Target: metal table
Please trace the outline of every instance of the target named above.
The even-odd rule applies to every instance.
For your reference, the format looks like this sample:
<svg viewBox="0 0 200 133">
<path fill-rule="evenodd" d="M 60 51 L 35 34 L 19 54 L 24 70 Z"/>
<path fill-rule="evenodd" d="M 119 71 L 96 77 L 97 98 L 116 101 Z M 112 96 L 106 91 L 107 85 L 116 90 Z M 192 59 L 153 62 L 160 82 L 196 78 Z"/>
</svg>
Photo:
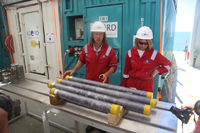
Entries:
<svg viewBox="0 0 200 133">
<path fill-rule="evenodd" d="M 172 113 L 168 111 L 171 106 L 176 106 L 173 104 L 162 102 L 158 102 L 157 107 L 158 108 L 152 109 L 150 116 L 146 116 L 142 114 L 136 113 L 131 111 L 127 111 L 127 112 L 116 126 L 111 125 L 107 123 L 107 114 L 87 108 L 77 105 L 64 101 L 58 105 L 51 105 L 49 98 L 49 89 L 47 86 L 48 80 L 42 80 L 31 77 L 26 75 L 26 80 L 22 82 L 15 84 L 9 84 L 2 86 L 0 86 L 0 90 L 4 93 L 11 93 L 17 95 L 28 103 L 28 101 L 36 102 L 40 106 L 43 111 L 41 116 L 37 116 L 28 112 L 27 113 L 43 121 L 44 129 L 46 133 L 50 133 L 49 127 L 49 123 L 50 123 L 58 127 L 66 130 L 72 132 L 80 132 L 79 123 L 83 123 L 88 125 L 92 125 L 94 127 L 98 127 L 99 129 L 103 129 L 109 132 L 117 133 L 130 132 L 128 133 L 135 132 L 146 132 L 144 133 L 153 132 L 157 132 L 155 133 L 161 132 L 163 133 L 176 132 L 177 128 L 177 118 Z M 47 110 L 63 115 L 65 117 L 75 120 L 75 131 L 59 125 L 53 122 L 48 120 Z"/>
</svg>

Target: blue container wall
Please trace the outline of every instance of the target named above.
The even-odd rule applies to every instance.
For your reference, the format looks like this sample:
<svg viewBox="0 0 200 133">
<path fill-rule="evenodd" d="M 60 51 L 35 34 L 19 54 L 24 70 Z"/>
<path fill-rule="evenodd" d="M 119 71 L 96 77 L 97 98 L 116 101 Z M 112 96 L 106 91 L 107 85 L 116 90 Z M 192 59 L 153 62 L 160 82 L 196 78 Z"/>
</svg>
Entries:
<svg viewBox="0 0 200 133">
<path fill-rule="evenodd" d="M 163 12 L 163 32 L 162 43 L 162 47 L 163 55 L 171 61 L 173 61 L 172 57 L 173 51 L 174 41 L 175 31 L 176 17 L 176 13 L 174 5 L 173 0 L 166 0 L 162 3 L 164 4 L 163 7 L 164 7 Z M 161 79 L 160 82 L 160 86 L 163 87 L 164 81 L 164 79 Z"/>
<path fill-rule="evenodd" d="M 118 36 L 120 43 L 118 44 L 113 44 L 114 40 L 118 39 L 108 39 L 109 44 L 114 48 L 119 49 L 119 62 L 117 71 L 119 71 L 120 79 L 122 79 L 124 68 L 125 56 L 128 50 L 133 47 L 133 36 L 141 26 L 149 26 L 152 30 L 154 34 L 153 42 L 154 44 L 153 48 L 160 52 L 160 0 L 67 0 L 60 4 L 64 6 L 62 6 L 62 18 L 61 22 L 63 22 L 63 28 L 61 28 L 63 33 L 62 36 L 64 47 L 63 45 L 65 51 L 71 46 L 83 46 L 88 43 L 89 39 L 89 32 L 88 23 L 92 23 L 98 20 L 99 14 L 104 13 L 108 13 L 104 16 L 118 16 L 117 12 L 116 14 L 117 9 L 110 11 L 109 8 L 112 7 L 114 8 L 117 7 L 123 10 L 122 11 L 119 16 L 122 14 L 122 22 L 118 22 L 119 28 L 118 32 Z M 70 22 L 74 16 L 83 17 L 83 28 L 84 40 L 79 40 L 69 41 L 71 32 L 73 32 L 71 28 L 73 26 Z M 65 67 L 69 65 L 68 70 L 74 68 L 78 58 L 71 57 L 68 54 L 65 59 Z M 158 86 L 159 76 L 157 75 L 154 79 L 154 97 L 157 98 L 157 90 Z M 74 76 L 85 78 L 85 67 L 82 67 Z M 163 50 L 165 55 L 170 56 L 169 49 L 164 47 Z M 166 31 L 162 33 L 166 38 L 170 35 L 168 34 L 165 35 Z M 119 85 L 121 81 L 119 82 L 114 82 L 110 84 L 113 84 Z M 162 13 L 165 17 L 165 15 L 169 16 L 172 14 Z M 116 78 L 111 76 L 111 80 Z M 87 17 L 92 15 L 93 13 L 93 17 Z M 173 10 L 170 7 L 169 10 Z M 171 45 L 170 48 L 174 48 Z M 70 64 L 71 60 L 73 62 Z M 100 9 L 104 9 L 100 11 Z M 168 0 L 171 1 L 173 0 Z M 167 24 L 168 20 L 166 23 Z"/>
<path fill-rule="evenodd" d="M 133 44 L 133 36 L 142 25 L 144 26 L 148 26 L 152 29 L 154 38 L 152 40 L 154 44 L 153 48 L 157 50 L 158 51 L 160 51 L 160 0 L 129 0 L 131 1 L 126 1 L 125 7 L 124 18 L 124 36 L 123 49 L 122 62 L 125 62 L 125 56 L 128 50 L 132 48 Z M 154 78 L 154 98 L 157 98 L 158 87 L 159 77 L 157 74 Z M 123 68 L 124 70 L 124 64 L 123 64 Z M 124 71 L 122 69 L 122 74 L 123 72 Z"/>
<path fill-rule="evenodd" d="M 0 64 L 0 69 L 5 69 L 9 67 L 10 66 L 11 58 L 10 60 L 10 55 L 4 48 L 2 42 L 3 44 L 3 38 L 4 38 L 6 34 L 5 29 L 6 31 L 3 18 L 2 10 L 4 14 L 4 16 L 6 27 L 8 27 L 7 22 L 6 14 L 4 8 L 3 10 L 1 5 L 0 8 L 0 59 L 1 57 Z M 7 32 L 8 34 L 8 30 L 7 28 Z"/>
<path fill-rule="evenodd" d="M 163 12 L 163 32 L 162 43 L 162 47 L 163 55 L 170 60 L 172 60 L 173 49 L 174 45 L 175 28 L 176 20 L 176 13 L 175 8 L 173 2 L 173 0 L 166 0 L 162 3 L 164 4 L 163 7 L 164 7 Z"/>
</svg>

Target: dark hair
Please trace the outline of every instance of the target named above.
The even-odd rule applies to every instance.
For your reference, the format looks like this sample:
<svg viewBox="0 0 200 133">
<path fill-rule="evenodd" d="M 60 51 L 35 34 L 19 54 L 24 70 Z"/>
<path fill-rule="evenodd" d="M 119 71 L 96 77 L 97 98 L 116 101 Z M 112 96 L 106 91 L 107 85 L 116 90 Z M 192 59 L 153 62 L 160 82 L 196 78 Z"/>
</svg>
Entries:
<svg viewBox="0 0 200 133">
<path fill-rule="evenodd" d="M 91 32 L 91 36 L 89 42 L 90 46 L 93 46 L 94 42 L 93 33 L 95 32 Z M 104 36 L 103 41 L 102 39 L 103 45 L 109 44 L 108 43 L 105 32 L 104 31 Z"/>
<path fill-rule="evenodd" d="M 148 42 L 148 46 L 146 50 L 151 50 L 151 49 L 153 46 L 153 42 L 150 40 L 144 39 L 140 39 L 136 38 L 135 41 L 134 45 L 138 50 L 139 48 L 138 43 L 140 42 L 138 41 L 145 40 Z"/>
</svg>

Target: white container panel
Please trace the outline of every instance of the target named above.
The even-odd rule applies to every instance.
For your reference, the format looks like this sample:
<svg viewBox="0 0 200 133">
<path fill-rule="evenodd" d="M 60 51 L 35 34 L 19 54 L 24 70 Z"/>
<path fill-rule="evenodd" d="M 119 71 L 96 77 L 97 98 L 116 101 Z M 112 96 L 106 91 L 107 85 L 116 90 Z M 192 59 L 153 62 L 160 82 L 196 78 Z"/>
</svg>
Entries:
<svg viewBox="0 0 200 133">
<path fill-rule="evenodd" d="M 44 36 L 39 34 L 43 34 L 43 32 L 41 32 L 42 28 L 41 30 L 40 24 L 39 24 L 41 20 L 37 19 L 39 18 L 39 16 L 38 12 L 30 12 L 32 13 L 28 13 L 24 14 L 24 16 L 25 32 L 27 39 L 27 40 L 26 44 L 28 49 L 28 56 L 30 63 L 30 68 L 32 72 L 43 73 L 44 73 L 45 66 L 45 58 L 43 52 L 44 52 L 41 47 L 42 47 L 40 42 L 41 40 L 40 36 Z"/>
</svg>

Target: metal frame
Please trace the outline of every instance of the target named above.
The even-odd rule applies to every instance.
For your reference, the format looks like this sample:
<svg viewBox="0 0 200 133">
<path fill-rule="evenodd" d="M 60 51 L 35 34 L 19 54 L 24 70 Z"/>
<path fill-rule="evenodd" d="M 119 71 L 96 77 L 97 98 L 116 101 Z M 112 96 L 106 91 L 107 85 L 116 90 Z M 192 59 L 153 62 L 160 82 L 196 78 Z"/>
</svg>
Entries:
<svg viewBox="0 0 200 133">
<path fill-rule="evenodd" d="M 25 103 L 25 113 L 10 120 L 9 123 L 10 124 L 18 120 L 23 117 L 27 116 L 27 115 L 39 120 L 41 120 L 43 122 L 44 132 L 46 133 L 50 133 L 50 130 L 49 125 L 52 125 L 62 130 L 74 133 L 81 133 L 80 130 L 80 122 L 85 124 L 92 125 L 101 129 L 105 129 L 110 132 L 121 133 L 127 133 L 123 131 L 120 131 L 114 127 L 113 128 L 111 127 L 106 126 L 106 124 L 100 124 L 99 122 L 95 122 L 93 121 L 87 120 L 78 116 L 68 113 L 64 111 L 62 111 L 58 109 L 52 108 L 51 105 L 47 105 L 41 102 L 35 101 L 37 100 L 32 100 L 21 96 L 15 93 L 10 92 L 8 92 L 21 97 L 19 98 L 22 99 L 24 101 L 30 101 L 35 103 L 39 105 L 42 110 L 42 112 L 41 116 L 39 116 L 28 111 L 27 102 L 23 102 Z M 48 119 L 48 113 L 47 113 L 49 110 L 53 112 L 74 120 L 75 122 L 75 131 L 65 127 L 59 124 L 53 122 Z M 5 92 L 6 90 L 3 89 Z M 1 89 L 3 88 L 0 88 Z"/>
<path fill-rule="evenodd" d="M 42 111 L 42 116 L 39 116 L 28 111 L 27 103 L 25 102 L 24 101 L 25 107 L 25 113 L 22 114 L 10 120 L 9 119 L 9 124 L 10 124 L 26 116 L 29 116 L 34 118 L 43 122 L 43 125 L 45 133 L 50 133 L 50 130 L 49 125 L 51 125 L 60 129 L 64 131 L 66 131 L 74 133 L 79 133 L 80 131 L 80 124 L 76 121 L 75 120 L 76 125 L 75 127 L 75 131 L 70 129 L 58 124 L 53 122 L 49 120 L 48 119 L 48 113 L 46 112 L 50 111 L 45 107 L 44 108 L 43 104 L 40 104 L 41 109 L 42 107 L 43 113 Z M 29 100 L 25 98 L 25 99 L 23 98 L 21 99 L 27 100 Z"/>
<path fill-rule="evenodd" d="M 107 114 L 106 114 L 96 111 L 70 103 L 65 103 L 57 105 L 51 105 L 50 103 L 48 94 L 49 90 L 43 86 L 46 86 L 46 83 L 40 83 L 33 81 L 30 82 L 26 81 L 21 84 L 11 84 L 3 86 L 0 87 L 0 90 L 3 90 L 6 95 L 7 92 L 15 95 L 21 97 L 19 98 L 23 101 L 29 102 L 30 101 L 37 104 L 42 109 L 41 116 L 39 116 L 29 112 L 27 107 L 25 103 L 25 105 L 26 113 L 17 118 L 19 118 L 28 115 L 35 118 L 43 121 L 44 129 L 45 132 L 48 133 L 50 132 L 49 128 L 49 124 L 50 124 L 63 130 L 73 132 L 80 132 L 80 123 L 85 123 L 83 124 L 91 125 L 100 129 L 103 129 L 109 132 L 121 133 L 126 132 L 143 132 L 147 131 L 158 132 L 175 132 L 176 129 L 172 128 L 173 127 L 169 128 L 171 125 L 167 122 L 173 120 L 171 123 L 177 124 L 177 120 L 167 115 L 171 115 L 166 111 L 162 112 L 163 108 L 162 110 L 155 110 L 153 111 L 151 116 L 147 117 L 140 115 L 137 113 L 131 112 L 129 111 L 122 119 L 117 126 L 113 126 L 107 123 Z M 48 111 L 52 111 L 53 112 L 74 120 L 75 122 L 75 131 L 53 122 L 48 119 Z M 42 89 L 40 93 L 35 91 L 35 92 L 30 89 L 37 87 L 36 86 Z M 169 119 L 168 120 L 164 120 L 166 119 L 161 117 L 165 116 Z M 26 84 L 29 84 L 28 88 L 23 88 L 28 85 Z M 164 104 L 166 108 L 166 106 L 170 106 L 171 105 L 165 104 Z M 163 125 L 158 123 L 163 123 L 168 123 Z M 156 118 L 161 118 L 163 119 L 158 119 Z M 145 120 L 140 120 L 143 119 Z M 131 126 L 134 125 L 136 126 Z"/>
</svg>

